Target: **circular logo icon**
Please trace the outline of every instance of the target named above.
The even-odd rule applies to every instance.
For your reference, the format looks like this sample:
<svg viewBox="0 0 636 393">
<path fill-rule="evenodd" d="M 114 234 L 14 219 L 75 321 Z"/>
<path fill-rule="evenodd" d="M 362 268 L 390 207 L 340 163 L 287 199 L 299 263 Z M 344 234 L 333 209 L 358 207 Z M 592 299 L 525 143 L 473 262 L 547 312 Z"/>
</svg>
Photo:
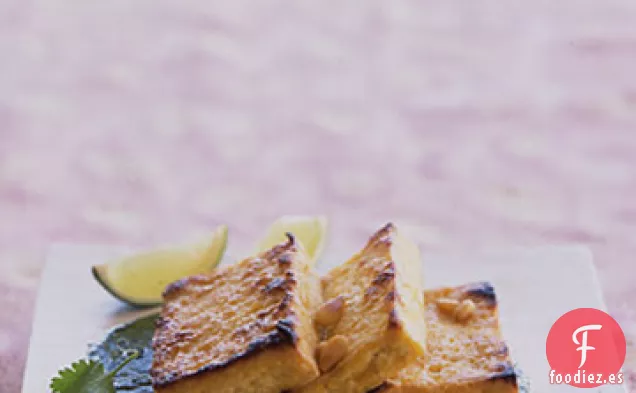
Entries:
<svg viewBox="0 0 636 393">
<path fill-rule="evenodd" d="M 559 318 L 553 325 L 549 332 L 546 343 L 546 351 L 547 359 L 551 368 L 550 377 L 550 383 L 565 383 L 572 386 L 584 388 L 596 387 L 610 383 L 622 383 L 622 375 L 618 375 L 625 360 L 626 352 L 626 341 L 624 333 L 618 323 L 609 315 L 601 310 L 590 308 L 580 308 L 568 312 Z"/>
</svg>

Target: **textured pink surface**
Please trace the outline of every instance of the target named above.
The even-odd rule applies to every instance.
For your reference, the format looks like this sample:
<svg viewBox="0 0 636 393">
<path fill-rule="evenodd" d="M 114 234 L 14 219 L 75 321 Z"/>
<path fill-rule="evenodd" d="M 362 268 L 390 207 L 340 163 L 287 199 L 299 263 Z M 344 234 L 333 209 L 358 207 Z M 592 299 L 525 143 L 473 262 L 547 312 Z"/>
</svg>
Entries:
<svg viewBox="0 0 636 393">
<path fill-rule="evenodd" d="M 247 2 L 129 0 L 52 2 L 0 0 L 0 377 L 0 392 L 19 392 L 35 292 L 47 244 L 54 241 L 142 244 L 181 239 L 222 222 L 229 223 L 238 244 L 249 244 L 275 216 L 287 213 L 322 212 L 333 220 L 334 247 L 353 247 L 381 221 L 406 218 L 423 226 L 421 237 L 428 249 L 443 250 L 489 246 L 575 242 L 587 244 L 595 252 L 610 309 L 624 326 L 631 350 L 627 368 L 636 370 L 633 341 L 636 337 L 635 288 L 636 217 L 636 2 L 583 0 L 515 2 L 483 1 Z"/>
</svg>

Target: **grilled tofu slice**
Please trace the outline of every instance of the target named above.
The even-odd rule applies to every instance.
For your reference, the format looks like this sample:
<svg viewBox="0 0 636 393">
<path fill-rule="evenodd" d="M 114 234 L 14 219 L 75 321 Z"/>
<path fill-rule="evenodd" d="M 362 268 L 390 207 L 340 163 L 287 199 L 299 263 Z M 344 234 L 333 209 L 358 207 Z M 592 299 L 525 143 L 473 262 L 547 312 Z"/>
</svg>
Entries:
<svg viewBox="0 0 636 393">
<path fill-rule="evenodd" d="M 317 340 L 312 318 L 315 308 L 321 304 L 320 278 L 311 271 L 309 261 L 301 245 L 289 234 L 288 241 L 260 254 L 210 274 L 183 279 L 169 286 L 164 293 L 165 302 L 153 340 L 154 357 L 151 372 L 153 387 L 157 393 L 249 393 L 253 392 L 278 393 L 303 385 L 320 375 L 314 357 Z"/>
<path fill-rule="evenodd" d="M 429 355 L 420 358 L 398 373 L 396 377 L 387 381 L 370 392 L 383 393 L 518 393 L 517 376 L 500 329 L 496 296 L 493 286 L 485 281 L 452 288 L 444 288 L 425 292 L 425 300 Z"/>
<path fill-rule="evenodd" d="M 323 279 L 323 296 L 328 308 L 340 302 L 341 309 L 336 321 L 330 320 L 331 324 L 317 327 L 323 341 L 318 354 L 318 363 L 323 372 L 322 376 L 298 391 L 302 393 L 363 393 L 378 385 L 410 362 L 425 354 L 425 324 L 423 312 L 422 267 L 418 247 L 406 237 L 398 233 L 398 229 L 392 224 L 388 224 L 372 236 L 364 248 L 344 264 L 331 270 Z"/>
</svg>

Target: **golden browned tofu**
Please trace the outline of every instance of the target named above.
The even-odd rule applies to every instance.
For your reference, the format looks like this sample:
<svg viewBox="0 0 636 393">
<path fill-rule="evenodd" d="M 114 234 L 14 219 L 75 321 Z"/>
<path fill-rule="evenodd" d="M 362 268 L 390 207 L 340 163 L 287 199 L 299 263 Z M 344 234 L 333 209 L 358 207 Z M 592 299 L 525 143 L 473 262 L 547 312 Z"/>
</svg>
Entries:
<svg viewBox="0 0 636 393">
<path fill-rule="evenodd" d="M 518 390 L 516 373 L 500 330 L 496 296 L 493 288 L 489 283 L 481 282 L 454 288 L 446 288 L 425 292 L 428 356 L 420 358 L 402 370 L 394 377 L 370 392 L 378 393 L 516 393 Z"/>
<path fill-rule="evenodd" d="M 319 323 L 317 327 L 323 340 L 318 355 L 318 363 L 323 372 L 322 376 L 298 391 L 302 393 L 363 393 L 376 386 L 407 364 L 425 353 L 425 324 L 423 312 L 422 271 L 418 247 L 403 235 L 398 235 L 398 229 L 390 223 L 372 236 L 363 250 L 342 265 L 331 270 L 323 279 L 323 296 L 332 311 L 339 310 L 336 318 L 321 317 L 316 319 L 327 321 L 325 327 Z"/>
<path fill-rule="evenodd" d="M 314 309 L 321 303 L 320 279 L 310 269 L 306 255 L 292 235 L 288 241 L 268 251 L 207 275 L 186 278 L 169 286 L 164 293 L 165 302 L 153 340 L 154 357 L 151 372 L 154 390 L 159 393 L 249 393 L 253 392 L 278 393 L 303 385 L 320 375 L 314 357 L 317 340 L 312 318 Z"/>
</svg>

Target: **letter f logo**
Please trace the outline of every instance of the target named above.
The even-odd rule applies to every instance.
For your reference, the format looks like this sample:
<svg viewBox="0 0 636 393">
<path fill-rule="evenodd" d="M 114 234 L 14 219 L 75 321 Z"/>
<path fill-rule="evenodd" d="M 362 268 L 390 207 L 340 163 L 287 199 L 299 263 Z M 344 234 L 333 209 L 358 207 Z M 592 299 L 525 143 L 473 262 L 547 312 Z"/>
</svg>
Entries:
<svg viewBox="0 0 636 393">
<path fill-rule="evenodd" d="M 557 380 L 562 376 L 562 382 L 571 386 L 582 388 L 594 388 L 604 385 L 607 381 L 611 382 L 611 375 L 618 376 L 625 361 L 626 349 L 626 342 L 625 335 L 617 321 L 604 311 L 592 308 L 579 308 L 565 313 L 553 323 L 546 340 L 546 355 L 550 368 L 554 372 L 554 380 L 549 383 L 562 383 Z M 553 378 L 551 372 L 548 377 Z"/>
<path fill-rule="evenodd" d="M 602 327 L 602 325 L 585 325 L 575 330 L 572 336 L 572 339 L 574 343 L 581 346 L 576 349 L 577 351 L 581 351 L 581 362 L 578 368 L 580 369 L 586 362 L 586 355 L 588 350 L 595 350 L 595 348 L 587 345 L 588 333 L 589 330 L 600 330 Z M 578 342 L 577 335 L 582 332 L 582 342 Z"/>
</svg>

